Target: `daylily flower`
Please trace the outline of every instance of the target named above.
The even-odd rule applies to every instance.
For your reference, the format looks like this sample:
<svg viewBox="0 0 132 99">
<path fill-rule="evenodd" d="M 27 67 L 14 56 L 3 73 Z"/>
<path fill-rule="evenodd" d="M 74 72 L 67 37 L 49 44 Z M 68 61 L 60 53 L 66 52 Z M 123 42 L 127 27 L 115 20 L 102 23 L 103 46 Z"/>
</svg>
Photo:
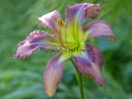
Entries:
<svg viewBox="0 0 132 99">
<path fill-rule="evenodd" d="M 76 4 L 73 6 L 67 6 L 66 11 L 66 16 L 65 23 L 62 19 L 58 11 L 55 10 L 38 18 L 39 21 L 42 25 L 50 30 L 50 34 L 44 31 L 35 30 L 23 41 L 18 44 L 18 47 L 17 52 L 14 56 L 14 58 L 22 58 L 22 59 L 31 55 L 34 51 L 38 49 L 44 50 L 61 49 L 66 51 L 61 51 L 57 54 L 51 58 L 51 59 L 46 66 L 46 68 L 44 74 L 44 87 L 45 91 L 49 96 L 53 96 L 55 92 L 62 77 L 64 64 L 65 61 L 72 57 L 74 59 L 76 66 L 78 70 L 82 75 L 92 77 L 95 81 L 97 83 L 103 87 L 105 88 L 105 84 L 104 79 L 102 75 L 102 71 L 101 69 L 104 62 L 103 55 L 102 57 L 102 52 L 97 48 L 89 44 L 86 44 L 86 40 L 89 38 L 94 37 L 101 37 L 108 36 L 110 37 L 110 41 L 114 41 L 115 37 L 112 31 L 112 27 L 106 22 L 100 20 L 94 21 L 83 27 L 83 23 L 85 22 L 87 18 L 96 18 L 98 14 L 99 8 L 100 10 L 100 5 L 98 4 L 83 3 L 81 4 Z"/>
</svg>

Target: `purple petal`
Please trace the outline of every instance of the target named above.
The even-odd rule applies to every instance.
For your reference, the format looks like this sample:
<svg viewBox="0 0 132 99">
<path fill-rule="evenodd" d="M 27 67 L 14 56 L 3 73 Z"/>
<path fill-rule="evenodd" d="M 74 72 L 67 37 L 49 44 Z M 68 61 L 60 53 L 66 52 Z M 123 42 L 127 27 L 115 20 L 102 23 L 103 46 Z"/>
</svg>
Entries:
<svg viewBox="0 0 132 99">
<path fill-rule="evenodd" d="M 56 91 L 57 88 L 59 83 L 61 80 L 63 72 L 64 62 L 65 61 L 60 61 L 59 56 L 60 58 L 61 54 L 60 52 L 59 54 L 55 55 L 48 63 L 45 70 L 44 75 L 44 82 L 43 80 L 44 84 L 44 87 L 45 91 L 49 96 L 53 96 Z"/>
<path fill-rule="evenodd" d="M 61 17 L 58 11 L 55 10 L 51 12 L 47 14 L 46 14 L 41 17 L 38 18 L 39 22 L 45 27 L 51 28 L 50 29 L 54 32 L 56 32 L 56 26 L 55 26 L 57 23 L 61 18 Z"/>
<path fill-rule="evenodd" d="M 18 47 L 17 52 L 14 56 L 14 58 L 25 58 L 27 56 L 31 56 L 29 55 L 33 54 L 33 52 L 39 48 L 44 49 L 45 48 L 46 49 L 50 47 L 54 47 L 48 42 L 47 41 L 51 39 L 51 36 L 47 34 L 47 33 L 43 31 L 36 30 L 34 31 L 23 41 L 18 44 Z"/>
<path fill-rule="evenodd" d="M 80 73 L 85 76 L 89 76 L 93 78 L 95 81 L 97 83 L 103 87 L 104 88 L 105 88 L 105 84 L 104 79 L 102 75 L 102 71 L 101 69 L 104 62 L 103 55 L 102 57 L 102 52 L 97 48 L 88 44 L 86 44 L 86 50 L 85 52 L 81 52 L 81 54 L 77 56 L 74 56 L 75 63 Z"/>
<path fill-rule="evenodd" d="M 99 37 L 110 36 L 112 40 L 112 37 L 114 41 L 115 37 L 113 33 L 112 28 L 107 22 L 99 20 L 96 21 L 94 21 L 90 23 L 86 26 L 84 28 L 84 32 L 87 32 L 89 34 L 88 37 L 88 38 L 93 37 Z"/>
<path fill-rule="evenodd" d="M 80 4 L 76 4 L 73 6 L 67 6 L 66 15 L 66 21 L 69 22 L 72 20 L 74 20 L 72 19 L 76 17 L 79 18 L 81 17 L 82 19 L 81 18 L 82 22 L 83 23 L 88 17 L 91 18 L 95 18 L 98 14 L 99 8 L 100 10 L 100 6 L 101 5 L 97 4 L 84 3 Z"/>
</svg>

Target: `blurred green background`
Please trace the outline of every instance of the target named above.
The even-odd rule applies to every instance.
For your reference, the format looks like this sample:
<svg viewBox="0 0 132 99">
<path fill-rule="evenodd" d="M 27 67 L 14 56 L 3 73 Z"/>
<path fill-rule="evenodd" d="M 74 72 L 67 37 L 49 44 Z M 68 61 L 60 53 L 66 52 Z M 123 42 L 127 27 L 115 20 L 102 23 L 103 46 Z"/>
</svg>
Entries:
<svg viewBox="0 0 132 99">
<path fill-rule="evenodd" d="M 20 41 L 24 40 L 29 33 L 36 29 L 45 30 L 38 21 L 38 17 L 42 16 L 42 15 L 54 10 L 55 9 L 59 11 L 64 19 L 65 15 L 66 5 L 73 5 L 77 3 L 83 2 L 96 3 L 101 3 L 101 9 L 99 15 L 96 19 L 88 19 L 85 25 L 90 21 L 99 19 L 104 20 L 108 22 L 112 25 L 114 33 L 116 37 L 116 41 L 112 43 L 107 40 L 110 38 L 93 38 L 88 40 L 88 42 L 96 46 L 102 50 L 105 59 L 105 63 L 102 69 L 105 80 L 107 87 L 104 89 L 98 85 L 94 83 L 93 79 L 87 77 L 83 77 L 83 84 L 85 99 L 132 99 L 132 41 L 131 43 L 132 37 L 132 18 L 131 20 L 132 12 L 132 0 L 0 0 L 0 60 L 0 99 L 80 99 L 80 97 L 77 82 L 75 76 L 75 72 L 74 68 L 69 60 L 65 64 L 64 72 L 62 80 L 55 95 L 51 98 L 45 94 L 42 81 L 43 81 L 43 74 L 45 67 L 47 63 L 55 53 L 50 54 L 39 50 L 30 57 L 23 60 L 17 59 L 18 60 L 13 59 L 13 55 L 16 53 L 17 45 Z"/>
</svg>

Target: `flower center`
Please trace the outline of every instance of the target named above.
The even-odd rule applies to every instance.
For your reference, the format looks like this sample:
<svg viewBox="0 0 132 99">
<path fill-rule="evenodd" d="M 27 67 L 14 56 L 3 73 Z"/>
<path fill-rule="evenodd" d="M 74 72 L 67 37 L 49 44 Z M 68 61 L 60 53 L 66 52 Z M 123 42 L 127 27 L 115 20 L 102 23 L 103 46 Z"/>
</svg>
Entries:
<svg viewBox="0 0 132 99">
<path fill-rule="evenodd" d="M 81 28 L 78 23 L 70 22 L 72 23 L 68 24 L 67 21 L 65 26 L 61 26 L 61 36 L 63 44 L 65 47 L 62 47 L 65 49 L 78 50 L 82 50 L 85 48 L 81 49 L 83 48 L 81 46 L 83 42 L 84 44 L 84 40 L 82 39 L 83 37 L 83 32 Z"/>
<path fill-rule="evenodd" d="M 80 50 L 80 51 L 85 49 L 84 42 L 85 40 L 83 38 L 84 35 L 82 27 L 80 22 L 76 20 L 74 20 L 68 23 L 69 22 L 64 23 L 62 19 L 58 19 L 60 20 L 57 20 L 57 26 L 56 24 L 57 28 L 57 33 L 55 35 L 55 43 L 57 44 L 53 45 L 58 49 L 60 49 L 68 51 L 76 51 Z"/>
</svg>

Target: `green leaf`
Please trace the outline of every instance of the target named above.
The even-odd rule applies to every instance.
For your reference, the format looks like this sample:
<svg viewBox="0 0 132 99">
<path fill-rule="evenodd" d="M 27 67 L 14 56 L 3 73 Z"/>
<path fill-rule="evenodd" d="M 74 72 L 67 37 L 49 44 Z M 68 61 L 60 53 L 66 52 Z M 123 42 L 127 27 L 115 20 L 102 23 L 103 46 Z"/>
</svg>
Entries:
<svg viewBox="0 0 132 99">
<path fill-rule="evenodd" d="M 111 12 L 114 6 L 115 7 L 117 5 L 120 0 L 113 0 L 109 1 L 105 1 L 101 8 L 101 10 L 99 14 L 98 19 L 100 19 Z"/>
<path fill-rule="evenodd" d="M 130 19 L 130 15 L 131 7 L 130 9 L 131 5 L 131 2 L 128 0 L 121 0 L 122 4 L 121 7 L 125 8 L 124 9 L 124 10 L 128 16 L 128 19 Z"/>
<path fill-rule="evenodd" d="M 116 18 L 117 20 L 117 17 L 122 10 L 121 7 L 121 2 L 120 1 L 112 8 L 111 13 L 110 20 L 111 24 Z"/>
</svg>

